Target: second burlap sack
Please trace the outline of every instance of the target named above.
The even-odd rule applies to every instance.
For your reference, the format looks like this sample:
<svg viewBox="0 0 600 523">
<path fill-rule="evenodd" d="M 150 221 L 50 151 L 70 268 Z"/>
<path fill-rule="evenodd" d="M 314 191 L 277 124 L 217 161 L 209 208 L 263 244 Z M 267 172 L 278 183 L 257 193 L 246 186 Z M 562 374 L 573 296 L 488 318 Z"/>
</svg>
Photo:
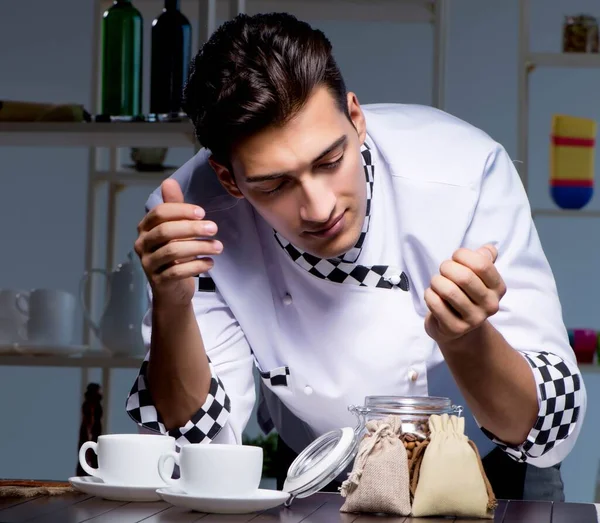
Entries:
<svg viewBox="0 0 600 523">
<path fill-rule="evenodd" d="M 497 503 L 484 471 L 477 449 L 464 433 L 465 419 L 444 414 L 430 416 L 429 423 L 431 433 L 428 443 L 411 462 L 412 490 L 414 497 L 412 501 L 412 515 L 416 517 L 437 516 L 453 516 L 457 517 L 491 519 Z"/>
</svg>

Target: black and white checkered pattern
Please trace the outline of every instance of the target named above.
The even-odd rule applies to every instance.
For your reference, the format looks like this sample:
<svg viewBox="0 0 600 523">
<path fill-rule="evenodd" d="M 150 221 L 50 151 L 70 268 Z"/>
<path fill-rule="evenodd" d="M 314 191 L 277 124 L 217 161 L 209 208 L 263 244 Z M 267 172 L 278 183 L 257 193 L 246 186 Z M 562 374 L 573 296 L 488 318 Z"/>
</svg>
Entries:
<svg viewBox="0 0 600 523">
<path fill-rule="evenodd" d="M 355 263 L 360 255 L 369 227 L 370 223 L 374 181 L 374 165 L 373 165 L 371 152 L 366 142 L 364 142 L 361 151 L 366 182 L 366 212 L 365 217 L 359 238 L 353 248 L 348 251 L 341 257 L 340 261 L 348 263 Z"/>
<path fill-rule="evenodd" d="M 204 404 L 196 414 L 187 422 L 185 426 L 167 431 L 157 410 L 154 405 L 149 391 L 147 387 L 147 380 L 146 376 L 148 364 L 148 355 L 142 364 L 138 375 L 127 399 L 126 410 L 131 418 L 138 424 L 147 429 L 174 437 L 178 446 L 199 443 L 210 443 L 225 425 L 231 411 L 230 399 L 226 393 L 222 383 L 214 371 L 213 366 L 209 363 L 212 376 L 208 395 Z"/>
<path fill-rule="evenodd" d="M 409 281 L 407 275 L 396 268 L 383 265 L 367 266 L 355 264 L 362 250 L 370 224 L 373 194 L 374 178 L 374 168 L 371 152 L 366 141 L 361 148 L 361 152 L 366 181 L 367 195 L 366 214 L 360 236 L 354 247 L 339 258 L 331 259 L 323 259 L 299 250 L 276 231 L 274 231 L 275 237 L 279 244 L 288 254 L 295 263 L 316 277 L 337 283 L 350 284 L 361 286 L 391 289 L 397 287 L 405 291 L 409 291 Z"/>
<path fill-rule="evenodd" d="M 290 372 L 287 366 L 278 368 L 270 371 L 263 371 L 257 366 L 260 375 L 263 380 L 268 381 L 271 386 L 288 386 L 288 376 L 290 376 Z"/>
<path fill-rule="evenodd" d="M 581 406 L 581 377 L 579 373 L 573 373 L 562 359 L 556 355 L 545 352 L 538 353 L 528 352 L 523 354 L 533 370 L 540 400 L 540 407 L 536 423 L 523 444 L 517 447 L 507 445 L 499 440 L 488 431 L 482 429 L 494 442 L 516 461 L 523 462 L 530 458 L 540 457 L 549 451 L 559 442 L 567 438 L 576 427 Z"/>
</svg>

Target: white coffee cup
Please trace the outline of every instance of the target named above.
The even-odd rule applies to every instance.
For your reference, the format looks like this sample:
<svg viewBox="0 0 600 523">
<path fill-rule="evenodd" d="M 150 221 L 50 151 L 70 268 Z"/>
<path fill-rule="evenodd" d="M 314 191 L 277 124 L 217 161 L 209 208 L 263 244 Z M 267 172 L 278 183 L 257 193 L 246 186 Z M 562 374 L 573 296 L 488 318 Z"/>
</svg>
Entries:
<svg viewBox="0 0 600 523">
<path fill-rule="evenodd" d="M 263 461 L 263 449 L 255 445 L 212 444 L 191 444 L 182 446 L 180 453 L 170 452 L 160 457 L 158 463 L 158 471 L 163 481 L 170 485 L 175 486 L 187 494 L 204 497 L 225 498 L 247 497 L 253 495 L 259 488 L 262 473 Z M 172 460 L 180 467 L 180 479 L 171 479 L 171 473 L 172 467 L 166 465 Z"/>
<path fill-rule="evenodd" d="M 158 459 L 167 452 L 174 452 L 176 447 L 175 438 L 166 435 L 138 434 L 110 434 L 98 436 L 98 443 L 92 441 L 84 442 L 79 451 L 79 462 L 85 472 L 101 479 L 107 484 L 116 485 L 151 487 L 165 486 L 157 469 Z M 86 462 L 85 455 L 88 449 L 92 449 L 98 456 L 98 468 L 94 469 Z M 165 467 L 165 475 L 172 475 L 174 467 Z"/>
</svg>

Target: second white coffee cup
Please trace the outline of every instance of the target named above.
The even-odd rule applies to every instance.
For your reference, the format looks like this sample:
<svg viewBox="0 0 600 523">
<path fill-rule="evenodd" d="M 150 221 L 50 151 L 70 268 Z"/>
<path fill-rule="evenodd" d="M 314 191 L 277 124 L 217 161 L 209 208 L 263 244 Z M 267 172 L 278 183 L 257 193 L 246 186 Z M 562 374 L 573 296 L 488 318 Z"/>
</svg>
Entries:
<svg viewBox="0 0 600 523">
<path fill-rule="evenodd" d="M 260 447 L 245 445 L 215 444 L 192 444 L 183 446 L 179 454 L 175 452 L 166 453 L 159 458 L 158 469 L 160 476 L 165 483 L 175 486 L 186 493 L 192 495 L 205 497 L 226 498 L 245 497 L 253 495 L 259 488 L 262 473 L 263 461 L 263 449 Z M 167 466 L 172 459 L 180 468 L 180 479 L 171 479 L 172 466 Z"/>
</svg>

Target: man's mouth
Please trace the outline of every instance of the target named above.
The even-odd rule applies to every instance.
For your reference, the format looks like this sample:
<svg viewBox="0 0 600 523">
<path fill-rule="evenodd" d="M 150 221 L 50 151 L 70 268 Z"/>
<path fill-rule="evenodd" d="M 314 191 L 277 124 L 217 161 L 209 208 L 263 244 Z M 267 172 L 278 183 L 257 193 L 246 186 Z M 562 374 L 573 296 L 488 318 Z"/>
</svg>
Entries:
<svg viewBox="0 0 600 523">
<path fill-rule="evenodd" d="M 335 218 L 331 220 L 324 226 L 319 229 L 308 231 L 304 233 L 314 237 L 322 238 L 326 238 L 331 237 L 340 232 L 343 228 L 345 220 L 345 211 Z"/>
</svg>

